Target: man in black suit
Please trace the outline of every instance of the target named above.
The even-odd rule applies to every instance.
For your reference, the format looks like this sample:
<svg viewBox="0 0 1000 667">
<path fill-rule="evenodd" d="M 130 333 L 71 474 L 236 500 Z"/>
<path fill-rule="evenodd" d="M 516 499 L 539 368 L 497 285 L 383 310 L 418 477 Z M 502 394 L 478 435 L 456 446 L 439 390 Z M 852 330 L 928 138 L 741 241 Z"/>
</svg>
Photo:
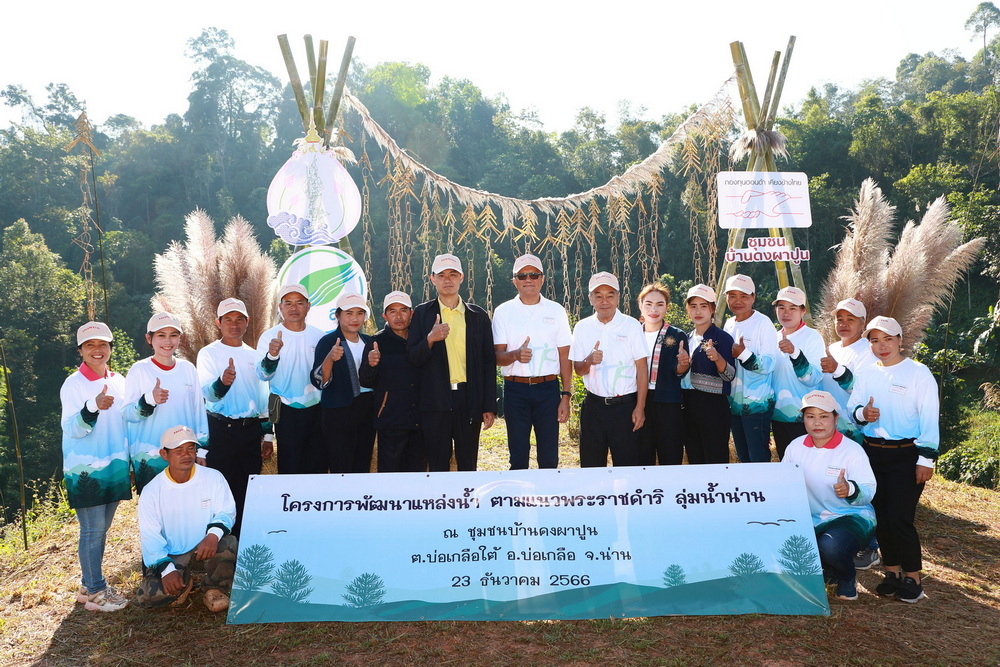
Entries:
<svg viewBox="0 0 1000 667">
<path fill-rule="evenodd" d="M 435 257 L 430 278 L 437 292 L 437 298 L 421 304 L 414 309 L 407 341 L 407 353 L 411 363 L 421 369 L 419 410 L 430 471 L 449 471 L 453 445 L 458 471 L 475 471 L 477 466 L 480 429 L 490 429 L 495 418 L 497 393 L 494 343 L 489 315 L 484 310 L 461 299 L 459 289 L 464 277 L 460 260 L 451 253 Z"/>
</svg>

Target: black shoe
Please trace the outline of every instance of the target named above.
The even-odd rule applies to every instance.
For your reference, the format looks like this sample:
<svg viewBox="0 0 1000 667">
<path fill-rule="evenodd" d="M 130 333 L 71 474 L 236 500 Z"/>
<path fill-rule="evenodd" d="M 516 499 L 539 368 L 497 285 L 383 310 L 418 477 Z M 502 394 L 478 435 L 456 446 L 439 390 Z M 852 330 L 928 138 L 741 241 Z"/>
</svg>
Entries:
<svg viewBox="0 0 1000 667">
<path fill-rule="evenodd" d="M 911 577 L 905 577 L 895 595 L 895 599 L 909 603 L 915 603 L 926 596 L 924 592 L 921 584 Z"/>
<path fill-rule="evenodd" d="M 894 596 L 900 588 L 902 583 L 897 572 L 887 571 L 882 582 L 876 586 L 875 590 L 878 595 L 885 596 Z"/>
<path fill-rule="evenodd" d="M 875 566 L 880 564 L 881 560 L 879 554 L 878 549 L 866 549 L 868 548 L 858 551 L 854 558 L 854 565 L 857 570 L 868 570 Z"/>
</svg>

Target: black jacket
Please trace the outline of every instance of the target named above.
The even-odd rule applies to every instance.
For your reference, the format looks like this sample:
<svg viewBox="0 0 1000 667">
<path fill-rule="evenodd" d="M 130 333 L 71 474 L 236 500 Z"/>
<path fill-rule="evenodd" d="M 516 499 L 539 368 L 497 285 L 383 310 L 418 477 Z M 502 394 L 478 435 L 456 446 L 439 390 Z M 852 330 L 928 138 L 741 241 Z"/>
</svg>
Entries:
<svg viewBox="0 0 1000 667">
<path fill-rule="evenodd" d="M 334 408 L 345 407 L 351 404 L 355 397 L 350 376 L 351 372 L 348 360 L 352 358 L 350 349 L 347 344 L 346 340 L 339 327 L 322 337 L 317 343 L 315 352 L 313 370 L 310 376 L 313 385 L 322 390 L 320 404 L 323 408 Z M 339 360 L 334 362 L 330 382 L 325 388 L 321 387 L 322 382 L 321 365 L 338 338 L 341 339 L 341 345 L 345 348 L 343 357 Z M 359 334 L 363 342 L 368 343 L 372 337 L 365 334 Z M 360 360 L 354 360 L 355 368 L 360 367 Z"/>
<path fill-rule="evenodd" d="M 440 306 L 437 298 L 417 305 L 413 312 L 407 343 L 407 352 L 410 362 L 420 369 L 419 396 L 419 407 L 421 411 L 451 410 L 450 374 L 444 341 L 439 341 L 428 347 L 426 338 L 440 313 Z M 497 391 L 495 354 L 490 316 L 481 307 L 465 302 L 467 385 L 470 421 L 480 421 L 483 413 L 496 413 Z"/>
<path fill-rule="evenodd" d="M 374 390 L 375 424 L 377 429 L 414 429 L 419 426 L 418 393 L 420 370 L 409 362 L 406 349 L 407 340 L 399 336 L 390 329 L 386 328 L 377 333 L 366 344 L 359 373 L 360 385 Z M 378 366 L 372 367 L 368 362 L 368 355 L 377 341 L 381 356 Z"/>
</svg>

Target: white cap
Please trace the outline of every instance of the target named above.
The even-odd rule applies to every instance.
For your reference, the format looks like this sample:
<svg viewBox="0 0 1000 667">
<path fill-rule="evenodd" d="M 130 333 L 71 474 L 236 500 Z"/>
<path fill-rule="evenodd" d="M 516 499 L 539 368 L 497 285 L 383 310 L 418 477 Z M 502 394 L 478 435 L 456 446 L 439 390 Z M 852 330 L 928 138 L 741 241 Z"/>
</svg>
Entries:
<svg viewBox="0 0 1000 667">
<path fill-rule="evenodd" d="M 464 276 L 461 262 L 458 257 L 449 253 L 437 255 L 434 260 L 432 265 L 431 274 L 437 274 L 443 272 L 444 270 L 451 269 L 456 271 Z"/>
<path fill-rule="evenodd" d="M 525 268 L 530 267 L 537 268 L 540 272 L 544 273 L 544 271 L 541 260 L 536 256 L 531 254 L 526 254 L 519 257 L 514 261 L 513 270 L 514 276 Z"/>
<path fill-rule="evenodd" d="M 902 331 L 901 326 L 894 318 L 883 316 L 878 316 L 871 320 L 861 336 L 867 338 L 870 332 L 874 330 L 880 330 L 890 335 L 897 336 L 902 336 Z"/>
<path fill-rule="evenodd" d="M 307 289 L 302 284 L 296 283 L 282 285 L 278 293 L 278 301 L 280 302 L 283 298 L 285 296 L 291 293 L 296 293 L 302 295 L 308 302 L 309 298 Z"/>
<path fill-rule="evenodd" d="M 845 310 L 855 316 L 863 320 L 867 317 L 867 311 L 865 306 L 861 301 L 851 298 L 850 298 L 839 301 L 833 311 L 833 315 L 836 315 L 836 312 L 840 310 Z"/>
<path fill-rule="evenodd" d="M 184 333 L 178 318 L 170 313 L 166 312 L 161 312 L 153 315 L 148 321 L 146 329 L 147 333 L 154 333 L 165 328 L 171 327 L 175 328 L 179 333 Z"/>
<path fill-rule="evenodd" d="M 342 292 L 337 299 L 336 310 L 348 310 L 352 308 L 360 308 L 364 310 L 366 317 L 370 316 L 370 310 L 367 304 L 365 297 L 358 293 L 354 292 Z"/>
<path fill-rule="evenodd" d="M 800 410 L 801 411 L 809 407 L 814 407 L 827 412 L 838 412 L 839 407 L 835 398 L 828 392 L 820 390 L 815 390 L 808 393 L 803 397 Z"/>
<path fill-rule="evenodd" d="M 389 293 L 384 297 L 383 304 L 383 313 L 387 310 L 390 305 L 395 304 L 400 304 L 410 308 L 412 308 L 412 301 L 409 295 L 404 292 L 396 290 Z"/>
<path fill-rule="evenodd" d="M 91 321 L 78 328 L 77 333 L 77 345 L 80 346 L 86 341 L 94 339 L 109 342 L 113 342 L 113 336 L 109 327 L 105 324 L 101 322 Z"/>
<path fill-rule="evenodd" d="M 160 444 L 162 449 L 173 449 L 189 442 L 199 444 L 196 434 L 191 428 L 183 425 L 179 425 L 168 429 L 161 435 Z"/>
<path fill-rule="evenodd" d="M 589 281 L 588 292 L 593 292 L 598 286 L 605 285 L 610 287 L 617 291 L 620 291 L 620 285 L 618 280 L 612 273 L 604 271 L 606 272 L 599 272 L 592 275 Z"/>
<path fill-rule="evenodd" d="M 219 303 L 217 310 L 217 317 L 221 318 L 221 317 L 230 312 L 238 312 L 249 318 L 249 316 L 244 302 L 239 299 L 233 298 L 228 298 Z"/>
<path fill-rule="evenodd" d="M 728 278 L 725 284 L 724 293 L 736 290 L 749 294 L 755 294 L 755 286 L 753 280 L 748 276 L 741 274 L 737 274 Z"/>
<path fill-rule="evenodd" d="M 772 305 L 776 305 L 780 301 L 786 301 L 798 306 L 804 306 L 806 302 L 806 295 L 804 291 L 798 288 L 789 286 L 781 289 L 772 303 Z"/>
<path fill-rule="evenodd" d="M 685 301 L 686 302 L 695 297 L 701 298 L 708 302 L 715 304 L 717 301 L 717 296 L 715 291 L 709 286 L 702 284 L 698 284 L 691 287 L 686 294 Z"/>
</svg>

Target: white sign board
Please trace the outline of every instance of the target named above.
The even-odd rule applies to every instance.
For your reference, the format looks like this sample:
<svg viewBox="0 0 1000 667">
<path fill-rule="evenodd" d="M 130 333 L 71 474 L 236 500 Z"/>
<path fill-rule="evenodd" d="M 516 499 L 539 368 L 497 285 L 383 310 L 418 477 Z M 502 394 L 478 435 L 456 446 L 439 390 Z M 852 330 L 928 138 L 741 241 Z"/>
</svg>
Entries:
<svg viewBox="0 0 1000 667">
<path fill-rule="evenodd" d="M 807 176 L 800 172 L 728 172 L 719 172 L 717 178 L 720 227 L 726 229 L 769 229 L 810 227 L 812 223 Z"/>
</svg>

